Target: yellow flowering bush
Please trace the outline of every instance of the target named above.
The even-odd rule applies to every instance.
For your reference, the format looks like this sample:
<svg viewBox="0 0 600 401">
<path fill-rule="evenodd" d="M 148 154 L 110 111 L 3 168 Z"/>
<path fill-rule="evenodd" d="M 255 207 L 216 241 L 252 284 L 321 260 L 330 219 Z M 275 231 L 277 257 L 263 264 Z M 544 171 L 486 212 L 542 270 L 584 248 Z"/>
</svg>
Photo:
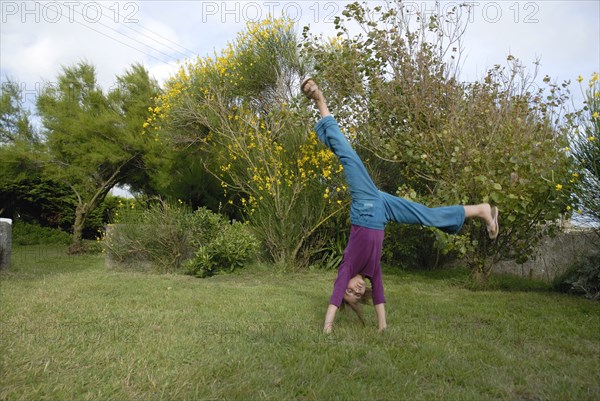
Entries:
<svg viewBox="0 0 600 401">
<path fill-rule="evenodd" d="M 289 265 L 300 262 L 299 254 L 306 241 L 325 220 L 340 210 L 343 198 L 346 193 L 344 186 L 338 183 L 341 166 L 333 154 L 319 143 L 315 133 L 308 130 L 306 126 L 299 126 L 297 120 L 302 116 L 291 116 L 288 110 L 271 110 L 271 116 L 259 118 L 251 110 L 238 106 L 225 118 L 221 133 L 212 136 L 208 144 L 214 151 L 219 170 L 218 174 L 226 194 L 231 195 L 230 202 L 238 204 L 245 210 L 249 223 L 259 231 L 271 258 L 281 265 Z"/>
<path fill-rule="evenodd" d="M 299 99 L 298 86 L 303 73 L 297 50 L 297 40 L 292 21 L 281 18 L 249 23 L 244 31 L 220 53 L 184 63 L 177 74 L 170 79 L 163 94 L 156 99 L 152 115 L 146 123 L 146 133 L 176 146 L 197 147 L 201 152 L 205 165 L 220 181 L 228 203 L 241 208 L 248 223 L 260 237 L 270 258 L 282 267 L 304 264 L 313 252 L 310 248 L 317 229 L 343 209 L 346 195 L 345 187 L 337 182 L 340 178 L 341 167 L 333 154 L 321 145 L 311 128 L 314 123 L 304 102 Z"/>
</svg>

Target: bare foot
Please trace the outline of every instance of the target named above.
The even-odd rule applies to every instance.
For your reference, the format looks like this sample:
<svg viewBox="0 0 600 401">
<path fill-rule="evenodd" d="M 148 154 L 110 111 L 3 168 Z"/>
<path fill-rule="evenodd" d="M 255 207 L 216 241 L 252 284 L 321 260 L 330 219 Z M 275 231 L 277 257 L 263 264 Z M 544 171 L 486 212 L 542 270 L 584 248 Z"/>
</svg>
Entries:
<svg viewBox="0 0 600 401">
<path fill-rule="evenodd" d="M 488 235 L 490 239 L 494 240 L 497 238 L 499 231 L 499 225 L 498 221 L 499 215 L 499 211 L 497 207 L 493 206 L 494 207 L 490 207 L 490 214 L 491 218 L 489 221 L 488 219 L 487 228 Z"/>
</svg>

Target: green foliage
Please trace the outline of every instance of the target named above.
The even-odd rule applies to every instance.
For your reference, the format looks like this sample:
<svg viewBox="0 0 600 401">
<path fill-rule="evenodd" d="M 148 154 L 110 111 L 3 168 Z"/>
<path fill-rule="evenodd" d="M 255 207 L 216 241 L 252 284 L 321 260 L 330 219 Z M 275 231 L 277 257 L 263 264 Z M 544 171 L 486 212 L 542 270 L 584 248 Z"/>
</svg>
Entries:
<svg viewBox="0 0 600 401">
<path fill-rule="evenodd" d="M 600 85 L 597 72 L 592 74 L 587 87 L 584 92 L 585 97 L 583 110 L 580 111 L 578 125 L 573 133 L 572 148 L 573 156 L 579 164 L 579 172 L 572 175 L 580 178 L 576 193 L 581 211 L 588 224 L 600 229 Z M 581 83 L 584 78 L 581 77 L 577 80 Z"/>
<path fill-rule="evenodd" d="M 231 271 L 239 267 L 256 255 L 256 240 L 246 227 L 239 223 L 232 224 L 222 216 L 203 208 L 194 211 L 179 202 L 175 206 L 164 201 L 152 199 L 145 201 L 133 201 L 121 202 L 119 210 L 115 214 L 115 224 L 108 226 L 105 251 L 109 262 L 125 268 L 152 270 L 163 273 L 182 272 L 202 277 L 208 276 L 221 269 Z"/>
<path fill-rule="evenodd" d="M 13 224 L 12 233 L 12 245 L 41 245 L 56 244 L 69 245 L 71 237 L 70 233 L 58 229 L 40 226 L 37 224 L 28 223 L 20 220 L 15 220 Z"/>
<path fill-rule="evenodd" d="M 13 144 L 21 142 L 32 144 L 40 141 L 30 121 L 30 112 L 24 108 L 24 97 L 21 89 L 18 83 L 10 80 L 2 83 L 0 95 L 0 145 Z"/>
<path fill-rule="evenodd" d="M 69 188 L 62 183 L 50 180 L 40 176 L 36 177 L 36 171 L 28 170 L 33 175 L 26 177 L 0 172 L 0 203 L 3 209 L 2 215 L 10 218 L 19 219 L 30 223 L 34 222 L 43 226 L 58 228 L 65 230 L 70 230 L 73 222 L 75 198 Z"/>
<path fill-rule="evenodd" d="M 159 99 L 148 124 L 148 135 L 154 134 L 157 140 L 164 141 L 170 146 L 193 148 L 198 151 L 206 169 L 220 180 L 229 207 L 238 207 L 261 241 L 269 257 L 283 268 L 306 265 L 318 247 L 311 239 L 317 230 L 342 209 L 344 201 L 343 185 L 339 180 L 340 166 L 330 152 L 320 145 L 315 134 L 309 131 L 314 123 L 307 111 L 306 103 L 298 101 L 298 86 L 302 72 L 297 50 L 297 39 L 291 22 L 285 19 L 267 20 L 251 24 L 219 54 L 189 62 L 170 80 L 164 93 Z"/>
<path fill-rule="evenodd" d="M 205 169 L 204 164 L 208 159 L 204 153 L 192 147 L 182 149 L 179 147 L 162 144 L 149 150 L 144 156 L 144 162 L 147 167 L 148 180 L 138 183 L 133 183 L 133 189 L 149 196 L 159 196 L 172 199 L 180 199 L 185 203 L 195 208 L 206 207 L 212 210 L 219 210 L 234 218 L 241 218 L 239 210 L 226 203 L 223 197 L 223 190 L 218 179 Z"/>
<path fill-rule="evenodd" d="M 415 226 L 396 224 L 391 224 L 387 226 L 385 240 L 383 245 L 382 262 L 391 265 L 395 265 L 405 269 L 436 269 L 452 258 L 453 256 L 436 247 L 436 237 L 443 234 L 435 230 Z"/>
<path fill-rule="evenodd" d="M 107 257 L 111 262 L 123 267 L 137 269 L 153 269 L 159 272 L 168 273 L 177 271 L 185 260 L 191 256 L 192 250 L 189 245 L 190 238 L 194 235 L 191 219 L 191 212 L 183 206 L 173 206 L 166 202 L 153 200 L 145 201 L 128 200 L 120 203 L 120 208 L 115 214 L 115 222 L 107 227 L 105 249 Z"/>
<path fill-rule="evenodd" d="M 143 67 L 135 65 L 122 76 L 117 77 L 118 87 L 106 92 L 97 84 L 95 68 L 91 64 L 81 63 L 71 67 L 65 67 L 56 80 L 57 84 L 44 89 L 37 100 L 37 107 L 46 131 L 48 153 L 50 161 L 45 167 L 44 173 L 54 180 L 65 182 L 72 190 L 76 198 L 76 205 L 73 232 L 73 246 L 78 249 L 87 216 L 99 205 L 113 186 L 129 179 L 143 179 L 143 155 L 149 143 L 140 135 L 150 99 L 158 93 L 158 86 Z"/>
<path fill-rule="evenodd" d="M 562 275 L 556 278 L 553 285 L 555 289 L 559 291 L 584 295 L 587 299 L 600 300 L 600 253 L 596 252 L 585 256 L 574 262 L 572 266 Z"/>
<path fill-rule="evenodd" d="M 315 251 L 316 256 L 314 258 L 320 268 L 327 270 L 333 270 L 338 268 L 342 261 L 344 253 L 348 240 L 348 231 L 340 230 L 338 224 L 337 228 L 326 229 L 320 230 L 320 235 L 326 237 L 322 240 L 323 246 Z M 345 220 L 342 224 L 346 224 Z"/>
<path fill-rule="evenodd" d="M 0 203 L 4 209 L 1 215 L 23 222 L 50 228 L 58 229 L 66 233 L 70 233 L 73 226 L 76 200 L 70 188 L 61 183 L 48 180 L 43 177 L 37 178 L 20 178 L 10 181 L 10 176 L 8 182 L 3 180 L 0 189 Z M 83 230 L 83 239 L 96 239 L 99 229 L 109 222 L 120 198 L 111 196 L 107 196 L 101 204 L 88 215 Z"/>
<path fill-rule="evenodd" d="M 30 112 L 25 109 L 23 92 L 16 82 L 8 81 L 2 84 L 0 99 L 0 215 L 30 223 L 37 223 L 44 226 L 59 227 L 66 229 L 71 228 L 67 216 L 72 213 L 71 207 L 74 200 L 69 194 L 70 190 L 61 182 L 44 177 L 43 170 L 47 160 L 43 138 L 33 128 L 30 121 Z"/>
<path fill-rule="evenodd" d="M 53 194 L 51 190 L 55 185 L 59 193 L 61 189 L 60 183 L 42 177 L 42 169 L 45 161 L 44 152 L 44 145 L 41 138 L 31 125 L 30 120 L 30 113 L 24 106 L 22 90 L 17 83 L 9 81 L 2 84 L 0 96 L 0 215 L 15 219 L 21 213 L 25 219 L 42 221 L 46 219 L 55 224 L 60 220 L 58 203 L 64 203 L 60 199 L 61 195 Z"/>
<path fill-rule="evenodd" d="M 256 256 L 258 249 L 258 243 L 254 235 L 250 232 L 249 227 L 239 222 L 235 222 L 231 224 L 223 221 L 211 230 L 204 229 L 203 241 L 194 241 L 196 251 L 194 257 L 184 264 L 184 273 L 204 278 L 212 275 L 218 271 L 227 271 L 231 272 L 238 268 L 242 267 Z"/>
<path fill-rule="evenodd" d="M 571 116 L 564 114 L 568 97 L 568 84 L 553 84 L 548 76 L 544 80 L 546 87 L 536 88 L 537 62 L 534 73 L 529 72 L 517 58 L 509 54 L 506 66 L 495 65 L 480 81 L 465 83 L 459 82 L 460 37 L 467 23 L 458 11 L 452 20 L 440 15 L 422 15 L 407 11 L 401 2 L 386 2 L 386 6 L 369 9 L 368 3 L 348 5 L 341 18 L 336 19 L 337 39 L 325 43 L 305 31 L 304 49 L 307 58 L 314 60 L 316 75 L 326 89 L 332 109 L 347 132 L 356 142 L 363 155 L 378 158 L 378 162 L 368 164 L 380 170 L 374 175 L 380 187 L 411 200 L 431 206 L 488 202 L 497 205 L 501 212 L 501 236 L 491 244 L 480 221 L 468 222 L 459 236 L 435 235 L 435 244 L 424 247 L 466 257 L 473 270 L 489 271 L 490 260 L 508 258 L 523 262 L 531 257 L 540 238 L 555 231 L 559 220 L 572 206 L 573 160 L 567 150 Z M 353 22 L 361 26 L 362 33 L 352 37 L 347 26 Z"/>
</svg>

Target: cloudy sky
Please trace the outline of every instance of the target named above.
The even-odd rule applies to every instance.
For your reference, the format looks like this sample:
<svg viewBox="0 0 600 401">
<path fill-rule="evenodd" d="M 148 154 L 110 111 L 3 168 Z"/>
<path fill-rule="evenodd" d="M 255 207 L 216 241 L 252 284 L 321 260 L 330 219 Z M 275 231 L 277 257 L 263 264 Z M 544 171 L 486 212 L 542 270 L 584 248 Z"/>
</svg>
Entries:
<svg viewBox="0 0 600 401">
<path fill-rule="evenodd" d="M 124 72 L 134 62 L 143 63 L 160 82 L 175 71 L 178 61 L 197 56 L 205 56 L 223 48 L 228 41 L 232 41 L 248 20 L 258 20 L 270 14 L 284 14 L 298 22 L 299 30 L 309 23 L 313 31 L 329 35 L 333 32 L 333 18 L 342 12 L 348 1 L 168 1 L 164 0 L 142 1 L 21 1 L 1 0 L 0 53 L 0 77 L 3 83 L 7 78 L 20 83 L 27 103 L 32 103 L 41 86 L 53 83 L 61 67 L 87 60 L 96 66 L 100 82 L 106 89 L 115 83 L 115 76 Z M 481 77 L 487 68 L 499 63 L 504 64 L 507 54 L 512 54 L 530 66 L 537 59 L 541 60 L 540 79 L 547 74 L 557 81 L 572 80 L 577 93 L 576 79 L 580 74 L 586 78 L 600 69 L 600 2 L 596 0 L 557 1 L 553 0 L 523 1 L 508 1 L 466 0 L 473 7 L 464 39 L 463 80 L 473 80 Z M 431 1 L 405 1 L 406 6 L 412 10 L 428 13 L 436 7 Z M 446 11 L 463 2 L 440 1 L 440 11 Z M 369 1 L 374 5 L 381 2 Z"/>
</svg>

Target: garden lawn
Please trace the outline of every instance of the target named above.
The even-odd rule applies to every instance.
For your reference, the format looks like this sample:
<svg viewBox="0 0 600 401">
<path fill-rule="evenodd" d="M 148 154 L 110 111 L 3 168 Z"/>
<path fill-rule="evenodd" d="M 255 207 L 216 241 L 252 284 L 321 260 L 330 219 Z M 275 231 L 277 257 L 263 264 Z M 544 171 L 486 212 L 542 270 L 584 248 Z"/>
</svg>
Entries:
<svg viewBox="0 0 600 401">
<path fill-rule="evenodd" d="M 466 273 L 443 275 L 383 272 L 387 303 L 388 330 L 379 336 L 372 306 L 366 310 L 367 328 L 361 327 L 352 312 L 338 313 L 333 335 L 322 335 L 322 323 L 336 271 L 318 271 L 292 274 L 274 273 L 266 266 L 250 267 L 237 273 L 201 279 L 178 275 L 154 275 L 106 270 L 101 256 L 67 256 L 61 248 L 20 247 L 13 250 L 13 267 L 1 274 L 0 301 L 0 400 L 412 400 L 600 400 L 600 303 L 544 291 L 473 291 L 465 288 Z"/>
</svg>

